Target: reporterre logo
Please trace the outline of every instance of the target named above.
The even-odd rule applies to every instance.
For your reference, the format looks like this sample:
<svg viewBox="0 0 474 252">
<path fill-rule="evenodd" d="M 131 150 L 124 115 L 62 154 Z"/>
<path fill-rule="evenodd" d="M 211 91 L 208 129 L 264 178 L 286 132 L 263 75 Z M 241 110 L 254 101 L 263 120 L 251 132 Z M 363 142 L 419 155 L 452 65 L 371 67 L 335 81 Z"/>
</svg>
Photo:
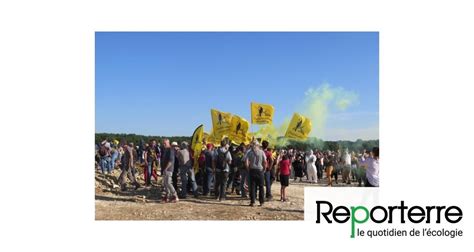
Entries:
<svg viewBox="0 0 474 252">
<path fill-rule="evenodd" d="M 351 225 L 351 238 L 355 237 L 356 224 L 357 225 L 363 224 L 369 221 L 379 224 L 386 223 L 394 223 L 394 217 L 399 217 L 399 221 L 403 224 L 407 222 L 416 224 L 421 223 L 427 223 L 425 224 L 435 223 L 439 224 L 445 222 L 453 224 L 460 222 L 463 217 L 463 213 L 461 208 L 457 206 L 424 206 L 424 207 L 416 205 L 412 206 L 406 206 L 404 201 L 402 200 L 399 205 L 387 206 L 375 206 L 370 208 L 361 205 L 348 207 L 344 206 L 339 206 L 333 207 L 332 203 L 328 201 L 316 201 L 317 209 L 317 216 L 316 223 L 320 224 L 324 219 L 329 225 L 334 222 L 342 224 L 350 221 Z"/>
</svg>

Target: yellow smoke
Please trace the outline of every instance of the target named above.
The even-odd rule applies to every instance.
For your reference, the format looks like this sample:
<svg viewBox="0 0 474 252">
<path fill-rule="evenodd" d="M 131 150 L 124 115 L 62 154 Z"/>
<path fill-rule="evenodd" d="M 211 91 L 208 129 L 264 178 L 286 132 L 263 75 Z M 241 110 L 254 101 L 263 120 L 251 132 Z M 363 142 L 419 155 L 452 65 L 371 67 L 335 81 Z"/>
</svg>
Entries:
<svg viewBox="0 0 474 252">
<path fill-rule="evenodd" d="M 316 88 L 309 88 L 305 93 L 303 101 L 300 106 L 301 114 L 311 119 L 313 127 L 312 131 L 310 135 L 320 138 L 324 137 L 326 124 L 329 114 L 335 111 L 342 111 L 358 103 L 358 94 L 352 91 L 349 91 L 341 87 L 331 87 L 329 83 L 325 83 Z"/>
<path fill-rule="evenodd" d="M 276 145 L 280 146 L 284 146 L 288 144 L 288 139 L 281 137 L 284 136 L 290 122 L 289 118 L 285 118 L 283 123 L 281 125 L 277 126 L 273 124 L 269 124 L 261 126 L 259 128 L 253 135 L 257 138 L 261 138 L 263 140 L 267 140 L 272 147 L 276 146 Z"/>
<path fill-rule="evenodd" d="M 358 103 L 358 94 L 352 91 L 347 90 L 341 87 L 332 87 L 327 82 L 315 88 L 311 87 L 305 92 L 301 104 L 297 107 L 295 111 L 311 119 L 313 128 L 309 136 L 320 138 L 318 139 L 324 138 L 325 129 L 328 116 L 335 111 L 343 111 L 352 106 Z M 260 126 L 254 133 L 254 137 L 269 141 L 271 146 L 284 146 L 288 144 L 288 139 L 281 137 L 284 136 L 290 122 L 291 115 L 287 115 L 281 125 L 270 124 Z"/>
</svg>

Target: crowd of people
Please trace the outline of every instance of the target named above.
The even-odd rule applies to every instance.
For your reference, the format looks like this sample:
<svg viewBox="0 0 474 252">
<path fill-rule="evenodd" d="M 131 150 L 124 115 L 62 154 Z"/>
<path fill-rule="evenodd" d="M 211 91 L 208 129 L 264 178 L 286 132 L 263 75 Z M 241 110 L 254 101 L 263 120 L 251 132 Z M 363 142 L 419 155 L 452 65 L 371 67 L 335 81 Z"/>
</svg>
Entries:
<svg viewBox="0 0 474 252">
<path fill-rule="evenodd" d="M 135 190 L 143 186 L 136 180 L 137 172 L 136 167 L 143 167 L 144 187 L 151 187 L 153 178 L 162 189 L 161 198 L 163 202 L 177 202 L 181 199 L 187 198 L 189 192 L 195 197 L 207 197 L 211 196 L 220 201 L 226 200 L 226 195 L 237 194 L 244 198 L 250 198 L 250 206 L 255 206 L 258 191 L 258 201 L 260 206 L 273 199 L 271 188 L 274 182 L 280 182 L 280 201 L 288 201 L 286 190 L 293 178 L 293 182 L 322 183 L 324 178 L 328 187 L 340 182 L 348 184 L 355 183 L 359 186 L 374 187 L 379 187 L 379 148 L 375 147 L 371 151 L 351 152 L 347 149 L 341 151 L 299 150 L 288 148 L 272 149 L 267 141 L 254 140 L 248 145 L 243 144 L 237 145 L 231 144 L 228 139 L 222 140 L 219 147 L 208 143 L 199 154 L 196 175 L 193 162 L 193 153 L 189 144 L 184 141 L 179 144 L 168 139 L 164 139 L 161 145 L 155 139 L 146 144 L 122 143 L 104 141 L 96 146 L 96 165 L 98 172 L 111 174 L 114 169 L 120 167 L 119 183 L 122 191 L 127 191 L 127 177 Z M 158 184 L 160 175 L 163 183 Z M 338 180 L 340 174 L 342 181 Z"/>
</svg>

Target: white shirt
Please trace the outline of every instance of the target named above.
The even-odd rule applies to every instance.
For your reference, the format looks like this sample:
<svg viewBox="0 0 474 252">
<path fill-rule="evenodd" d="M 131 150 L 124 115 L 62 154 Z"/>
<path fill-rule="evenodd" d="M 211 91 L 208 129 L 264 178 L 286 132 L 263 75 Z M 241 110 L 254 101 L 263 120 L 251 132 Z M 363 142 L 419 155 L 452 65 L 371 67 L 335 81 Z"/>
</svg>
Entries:
<svg viewBox="0 0 474 252">
<path fill-rule="evenodd" d="M 365 160 L 363 156 L 362 159 L 360 163 L 362 165 L 366 165 L 367 167 L 366 173 L 366 177 L 368 181 L 372 186 L 379 187 L 379 160 L 369 157 L 366 159 Z"/>
<path fill-rule="evenodd" d="M 311 168 L 315 168 L 316 156 L 313 154 L 312 154 L 306 158 L 307 167 Z"/>
<path fill-rule="evenodd" d="M 346 165 L 350 165 L 351 163 L 351 155 L 349 153 L 345 153 L 343 157 L 344 163 Z"/>
</svg>

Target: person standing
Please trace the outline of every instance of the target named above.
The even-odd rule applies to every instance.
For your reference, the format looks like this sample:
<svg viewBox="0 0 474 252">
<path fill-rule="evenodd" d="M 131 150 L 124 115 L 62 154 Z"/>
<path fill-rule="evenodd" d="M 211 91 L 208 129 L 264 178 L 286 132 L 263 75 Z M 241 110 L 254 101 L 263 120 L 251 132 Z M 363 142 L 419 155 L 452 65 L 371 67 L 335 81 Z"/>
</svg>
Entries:
<svg viewBox="0 0 474 252">
<path fill-rule="evenodd" d="M 362 183 L 362 171 L 363 169 L 359 167 L 358 160 L 357 156 L 355 152 L 352 152 L 351 159 L 351 172 L 355 178 L 355 181 L 358 182 L 358 186 L 360 187 Z"/>
<path fill-rule="evenodd" d="M 230 166 L 230 170 L 229 177 L 227 182 L 226 191 L 228 191 L 230 186 L 230 194 L 234 193 L 234 190 L 238 192 L 238 188 L 236 190 L 237 178 L 239 174 L 239 166 L 241 166 L 242 162 L 238 157 L 238 146 L 231 146 L 231 153 L 232 161 Z"/>
<path fill-rule="evenodd" d="M 172 176 L 174 168 L 175 158 L 175 150 L 170 146 L 169 139 L 164 139 L 163 141 L 164 151 L 161 157 L 161 163 L 163 166 L 164 175 L 163 178 L 163 185 L 165 193 L 162 197 L 162 202 L 172 202 L 174 203 L 179 201 L 175 188 L 172 182 Z"/>
<path fill-rule="evenodd" d="M 298 181 L 297 180 L 299 177 L 299 182 L 302 182 L 303 172 L 303 166 L 304 164 L 303 159 L 301 155 L 297 155 L 292 163 L 292 165 L 294 170 L 295 178 L 294 176 L 294 181 Z M 284 154 L 283 156 L 285 156 Z"/>
<path fill-rule="evenodd" d="M 204 152 L 205 163 L 203 185 L 203 195 L 206 196 L 209 194 L 213 177 L 213 161 L 215 154 L 212 143 L 207 143 L 206 148 Z"/>
<path fill-rule="evenodd" d="M 366 167 L 366 177 L 365 186 L 368 187 L 379 187 L 379 149 L 378 147 L 374 147 L 371 152 L 370 156 L 366 157 L 362 156 L 361 161 L 358 163 L 362 166 Z"/>
<path fill-rule="evenodd" d="M 214 161 L 214 166 L 213 168 L 216 175 L 215 184 L 215 196 L 219 201 L 226 200 L 226 184 L 228 177 L 230 166 L 232 159 L 231 155 L 229 151 L 229 146 L 226 139 L 221 141 L 221 147 L 217 150 Z"/>
<path fill-rule="evenodd" d="M 253 140 L 250 151 L 246 154 L 245 159 L 245 164 L 249 171 L 249 182 L 250 200 L 251 200 L 250 205 L 252 207 L 255 205 L 257 185 L 259 192 L 259 202 L 262 207 L 264 203 L 264 193 L 263 189 L 264 179 L 264 170 L 267 164 L 265 153 L 259 148 L 259 144 L 257 140 Z"/>
<path fill-rule="evenodd" d="M 100 167 L 103 174 L 109 173 L 112 171 L 109 169 L 111 160 L 110 155 L 110 150 L 107 146 L 108 143 L 110 147 L 110 145 L 105 139 L 101 144 L 99 148 L 100 163 Z"/>
<path fill-rule="evenodd" d="M 175 141 L 174 140 L 171 144 L 171 148 L 174 150 L 175 156 L 174 163 L 174 167 L 172 175 L 172 183 L 174 187 L 177 191 L 179 191 L 178 182 L 179 167 L 180 167 L 179 163 L 179 159 L 176 157 L 179 150 L 179 146 L 177 142 Z"/>
<path fill-rule="evenodd" d="M 248 171 L 243 161 L 244 159 L 244 153 L 246 153 L 246 148 L 244 144 L 241 144 L 238 148 L 237 158 L 240 159 L 239 165 L 238 166 L 240 178 L 240 183 L 239 188 L 240 188 L 239 192 L 242 198 L 248 198 L 247 192 L 248 188 Z"/>
<path fill-rule="evenodd" d="M 235 190 L 237 195 L 241 195 L 241 197 L 243 192 L 245 195 L 245 190 L 242 184 L 243 183 L 245 183 L 243 179 L 242 169 L 243 170 L 245 170 L 245 167 L 243 163 L 243 146 L 241 143 L 241 145 L 237 147 L 235 152 L 233 156 L 232 157 L 232 162 L 235 167 L 236 171 L 234 183 L 236 187 Z M 247 177 L 245 174 L 245 179 L 246 181 Z"/>
<path fill-rule="evenodd" d="M 266 190 L 265 196 L 268 201 L 272 199 L 273 197 L 271 192 L 272 180 L 272 175 L 271 170 L 272 172 L 273 161 L 271 149 L 267 148 L 269 144 L 268 141 L 264 140 L 263 142 L 262 140 L 262 147 L 267 161 L 264 172 L 265 184 L 265 192 Z"/>
<path fill-rule="evenodd" d="M 281 196 L 280 201 L 287 201 L 288 199 L 286 196 L 286 189 L 289 185 L 289 180 L 291 172 L 290 160 L 289 159 L 287 155 L 284 155 L 282 159 L 279 164 L 280 174 L 280 180 L 281 188 L 280 192 Z"/>
<path fill-rule="evenodd" d="M 317 181 L 317 175 L 315 161 L 316 163 L 316 156 L 314 155 L 312 150 L 311 150 L 307 153 L 306 160 L 307 171 L 308 177 L 308 181 L 311 183 L 316 183 Z"/>
<path fill-rule="evenodd" d="M 145 177 L 146 182 L 146 186 L 150 186 L 151 184 L 151 178 L 153 175 L 153 170 L 155 169 L 155 165 L 157 158 L 157 145 L 155 140 L 150 140 L 150 143 L 148 147 L 145 152 L 144 161 L 145 159 L 146 173 L 146 179 Z"/>
<path fill-rule="evenodd" d="M 350 179 L 351 171 L 351 156 L 349 153 L 348 149 L 346 149 L 343 154 L 342 157 L 342 167 L 343 165 L 342 177 L 343 183 L 350 184 L 351 184 L 351 177 Z"/>
<path fill-rule="evenodd" d="M 143 139 L 141 139 L 137 147 L 137 160 L 141 165 L 144 161 L 144 157 L 143 159 L 144 154 L 144 150 L 145 150 L 144 146 L 144 142 Z"/>
<path fill-rule="evenodd" d="M 111 165 L 110 163 L 111 167 L 110 166 L 112 172 L 115 168 L 116 162 L 117 161 L 119 156 L 119 151 L 118 153 L 117 147 L 116 145 L 112 145 L 110 150 L 111 156 Z"/>
<path fill-rule="evenodd" d="M 192 166 L 191 161 L 190 154 L 188 148 L 188 143 L 184 141 L 181 144 L 181 149 L 177 152 L 177 156 L 179 161 L 179 168 L 181 180 L 181 186 L 182 190 L 181 192 L 181 196 L 184 200 L 187 196 L 188 189 L 187 187 L 189 178 L 191 180 L 191 184 L 194 197 L 198 197 L 197 186 L 197 184 L 195 178 L 194 170 Z"/>
<path fill-rule="evenodd" d="M 134 162 L 134 164 L 132 168 L 133 169 L 132 172 L 134 175 L 134 177 L 137 170 L 135 168 L 135 164 L 137 163 L 138 157 L 137 149 L 133 142 L 131 142 L 130 144 L 129 142 L 129 147 L 131 147 L 133 160 Z M 157 179 L 156 177 L 155 179 Z"/>
<path fill-rule="evenodd" d="M 322 180 L 323 172 L 323 157 L 322 153 L 318 150 L 316 150 L 316 162 L 317 176 L 318 180 Z"/>
<path fill-rule="evenodd" d="M 122 191 L 126 191 L 126 186 L 125 177 L 129 177 L 128 178 L 132 183 L 135 187 L 135 191 L 136 190 L 140 187 L 139 183 L 135 180 L 134 164 L 133 147 L 130 146 L 125 143 L 123 147 L 124 152 L 122 157 L 121 166 L 122 170 L 118 180 Z"/>
<path fill-rule="evenodd" d="M 334 158 L 329 150 L 326 154 L 325 158 L 324 156 L 324 161 L 326 169 L 326 174 L 328 181 L 328 186 L 332 186 L 333 182 L 332 179 L 332 175 L 334 171 Z"/>
</svg>

